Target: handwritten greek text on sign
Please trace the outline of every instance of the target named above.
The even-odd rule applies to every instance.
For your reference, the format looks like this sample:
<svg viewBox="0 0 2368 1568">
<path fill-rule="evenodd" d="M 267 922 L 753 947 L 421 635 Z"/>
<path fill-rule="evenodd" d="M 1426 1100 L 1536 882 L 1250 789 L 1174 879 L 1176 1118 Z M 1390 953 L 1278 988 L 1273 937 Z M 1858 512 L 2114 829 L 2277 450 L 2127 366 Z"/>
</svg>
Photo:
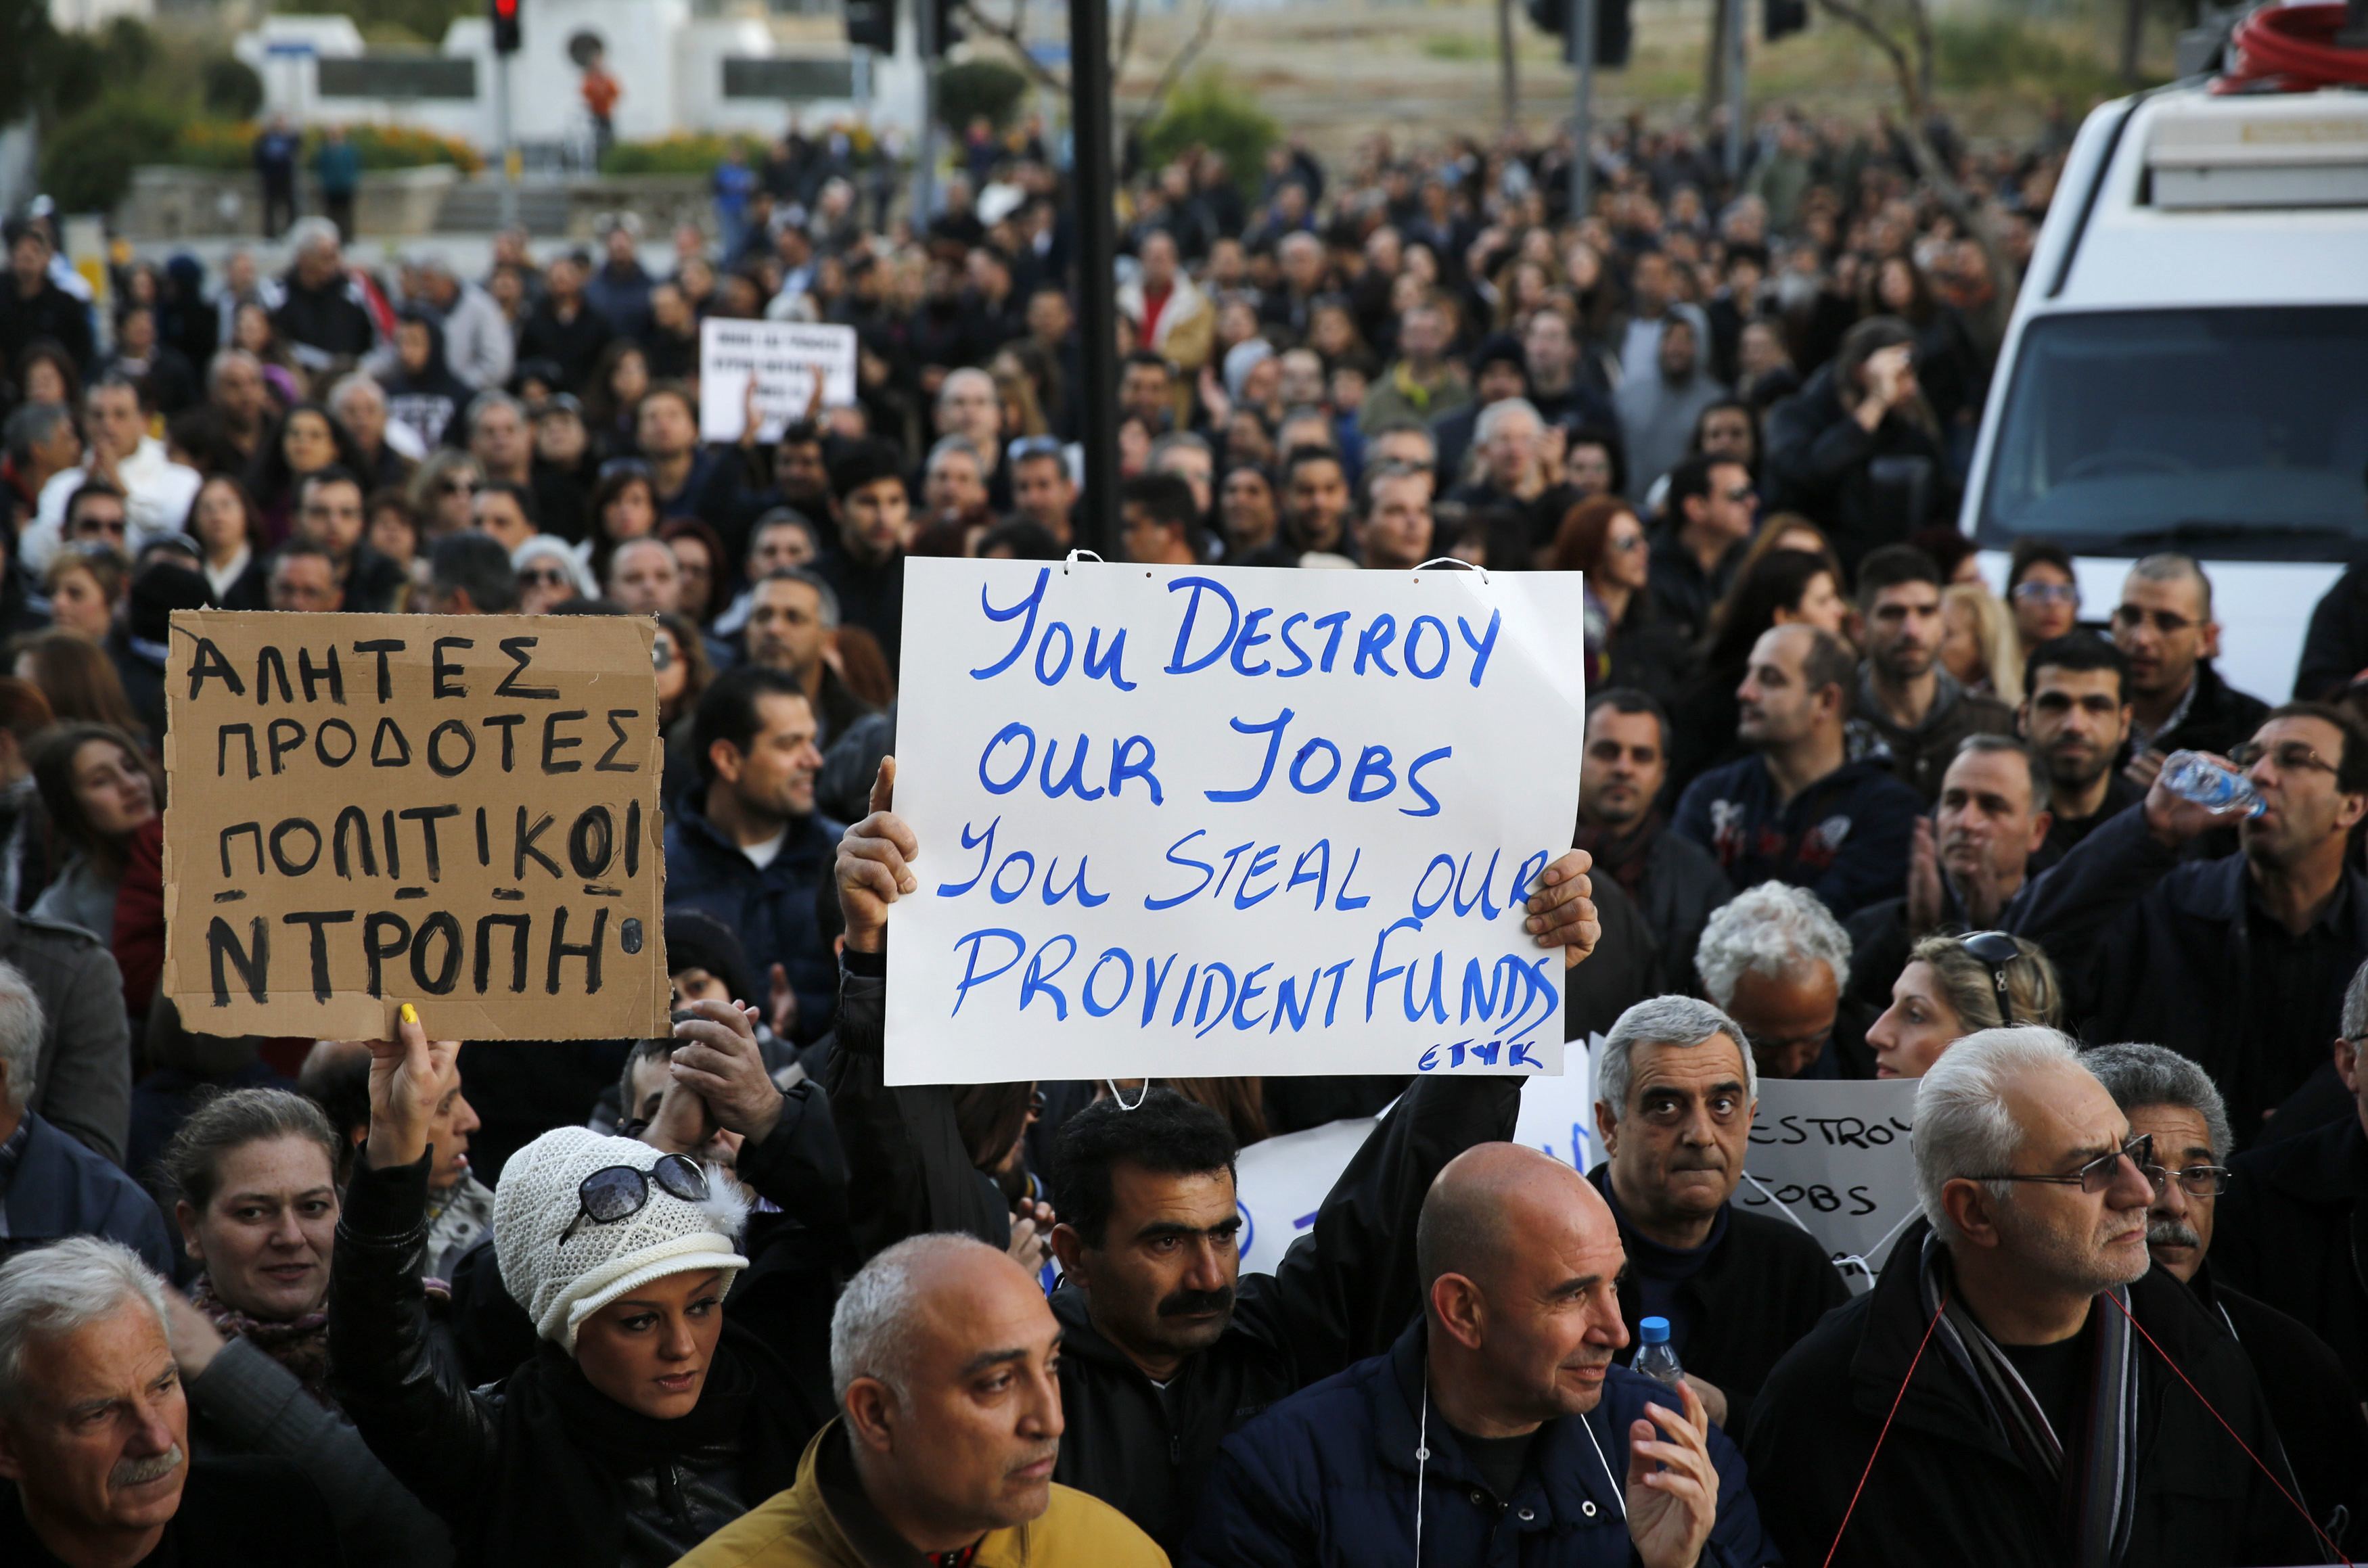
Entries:
<svg viewBox="0 0 2368 1568">
<path fill-rule="evenodd" d="M 1563 961 L 1525 932 L 1523 900 L 1570 836 L 1582 750 L 1582 599 L 1577 574 L 1280 571 L 917 559 L 907 563 L 897 805 L 923 843 L 919 892 L 894 906 L 887 1072 L 892 1084 L 1114 1076 L 1560 1070 Z"/>
<path fill-rule="evenodd" d="M 165 986 L 188 1027 L 206 1033 L 391 1039 L 399 1005 L 413 1001 L 439 1036 L 472 1040 L 651 1037 L 666 1032 L 669 994 L 663 957 L 663 878 L 652 621 L 644 618 L 427 617 L 202 611 L 174 613 L 167 665 L 169 803 L 163 856 L 168 924 Z"/>
<path fill-rule="evenodd" d="M 808 416 L 815 379 L 823 381 L 823 406 L 844 406 L 856 402 L 857 333 L 848 326 L 707 318 L 700 325 L 700 422 L 702 440 L 735 443 L 742 437 L 750 384 L 754 381 L 759 442 L 773 442 L 789 423 Z"/>
</svg>

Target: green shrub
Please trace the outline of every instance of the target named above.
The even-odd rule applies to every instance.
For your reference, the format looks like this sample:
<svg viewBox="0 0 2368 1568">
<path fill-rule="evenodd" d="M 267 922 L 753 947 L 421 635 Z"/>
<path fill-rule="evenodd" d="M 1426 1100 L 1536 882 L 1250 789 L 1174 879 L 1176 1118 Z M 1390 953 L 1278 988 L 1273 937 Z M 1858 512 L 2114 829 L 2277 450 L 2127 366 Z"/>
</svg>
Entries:
<svg viewBox="0 0 2368 1568">
<path fill-rule="evenodd" d="M 966 129 L 974 117 L 984 116 L 998 130 L 1010 126 L 1029 89 L 1029 79 L 1019 69 L 1003 61 L 983 56 L 943 66 L 938 73 L 938 117 L 943 126 L 959 133 Z"/>
<path fill-rule="evenodd" d="M 413 128 L 360 123 L 345 127 L 366 171 L 450 165 L 472 174 L 484 166 L 483 155 L 470 143 Z M 261 128 L 251 120 L 200 118 L 176 123 L 162 141 L 163 152 L 152 147 L 140 161 L 219 170 L 243 169 L 251 166 L 253 144 Z M 318 127 L 306 131 L 299 162 L 307 166 L 320 142 Z"/>
<path fill-rule="evenodd" d="M 729 137 L 713 133 L 677 133 L 657 141 L 619 142 L 611 145 L 600 162 L 600 172 L 609 175 L 710 175 L 723 162 L 729 148 L 737 144 L 751 165 L 761 164 L 767 150 L 761 139 L 745 135 Z"/>
<path fill-rule="evenodd" d="M 266 88 L 256 72 L 243 62 L 224 54 L 205 60 L 200 70 L 203 106 L 208 114 L 233 119 L 252 119 L 262 108 Z"/>
<path fill-rule="evenodd" d="M 2060 96 L 2077 105 L 2113 96 L 2123 90 L 2112 67 L 2094 51 L 2073 46 L 2064 38 L 2024 21 L 1996 17 L 1978 21 L 1942 19 L 1934 22 L 1936 85 L 1944 89 L 2003 88 L 2032 96 Z"/>
<path fill-rule="evenodd" d="M 1146 160 L 1156 167 L 1197 145 L 1223 154 L 1235 184 L 1248 196 L 1255 196 L 1262 177 L 1264 154 L 1281 135 L 1277 123 L 1256 106 L 1254 99 L 1234 88 L 1219 69 L 1201 71 L 1172 92 L 1158 116 L 1144 131 L 1143 143 Z"/>
<path fill-rule="evenodd" d="M 157 148 L 172 145 L 178 130 L 178 116 L 169 108 L 132 95 L 112 95 L 100 99 L 60 123 L 43 141 L 40 172 L 44 189 L 68 212 L 105 211 L 112 209 L 129 188 L 133 167 L 153 160 Z"/>
</svg>

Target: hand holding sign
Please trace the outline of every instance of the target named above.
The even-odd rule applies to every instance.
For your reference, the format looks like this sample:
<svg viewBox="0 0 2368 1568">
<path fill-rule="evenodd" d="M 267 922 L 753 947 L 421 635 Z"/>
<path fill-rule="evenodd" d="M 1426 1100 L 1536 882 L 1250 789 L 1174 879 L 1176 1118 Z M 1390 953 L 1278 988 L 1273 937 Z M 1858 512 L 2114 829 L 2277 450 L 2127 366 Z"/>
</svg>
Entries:
<svg viewBox="0 0 2368 1568">
<path fill-rule="evenodd" d="M 429 1040 L 415 1007 L 403 1005 L 396 1040 L 370 1040 L 371 1059 L 369 1079 L 370 1115 L 365 1152 L 371 1168 L 384 1170 L 414 1165 L 427 1153 L 430 1128 L 438 1102 L 456 1081 L 460 1040 Z"/>
<path fill-rule="evenodd" d="M 912 829 L 892 812 L 896 763 L 894 756 L 883 756 L 870 795 L 870 814 L 846 831 L 837 856 L 836 874 L 848 950 L 876 954 L 884 949 L 887 907 L 900 896 L 916 891 L 919 885 L 908 864 L 919 857 L 919 846 Z"/>
<path fill-rule="evenodd" d="M 1591 953 L 1600 937 L 1600 926 L 1591 896 L 1591 856 L 1586 851 L 1573 848 L 1549 866 L 1539 877 L 1540 891 L 1528 901 L 1526 928 L 1535 934 L 1539 948 L 1563 948 L 1565 969 L 1575 967 Z"/>
</svg>

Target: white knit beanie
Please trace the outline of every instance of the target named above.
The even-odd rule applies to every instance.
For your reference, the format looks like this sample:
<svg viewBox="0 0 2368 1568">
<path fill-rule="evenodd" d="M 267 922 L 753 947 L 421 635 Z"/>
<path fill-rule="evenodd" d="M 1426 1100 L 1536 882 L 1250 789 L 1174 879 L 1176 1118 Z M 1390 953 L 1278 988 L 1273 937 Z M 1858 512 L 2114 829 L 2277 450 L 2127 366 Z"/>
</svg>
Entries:
<svg viewBox="0 0 2368 1568">
<path fill-rule="evenodd" d="M 702 1204 L 685 1203 L 650 1177 L 648 1201 L 636 1214 L 609 1224 L 584 1216 L 563 1247 L 557 1240 L 580 1213 L 579 1184 L 595 1172 L 620 1165 L 651 1172 L 663 1152 L 635 1140 L 603 1135 L 581 1127 L 562 1127 L 544 1133 L 505 1162 L 495 1198 L 494 1231 L 503 1283 L 543 1336 L 573 1354 L 580 1324 L 601 1308 L 652 1280 L 677 1273 L 742 1269 L 748 1261 L 734 1249 L 748 1207 L 731 1175 L 706 1165 L 711 1197 Z"/>
</svg>

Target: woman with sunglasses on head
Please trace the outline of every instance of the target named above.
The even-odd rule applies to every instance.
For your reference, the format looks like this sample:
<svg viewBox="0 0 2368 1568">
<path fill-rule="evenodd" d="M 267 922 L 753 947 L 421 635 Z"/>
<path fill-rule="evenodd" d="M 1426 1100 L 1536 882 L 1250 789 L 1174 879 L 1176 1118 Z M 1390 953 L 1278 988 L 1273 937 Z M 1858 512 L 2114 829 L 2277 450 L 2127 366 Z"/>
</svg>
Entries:
<svg viewBox="0 0 2368 1568">
<path fill-rule="evenodd" d="M 445 536 L 467 530 L 472 525 L 471 508 L 474 494 L 483 483 L 483 473 L 474 457 L 460 449 L 442 448 L 430 454 L 415 473 L 407 492 L 414 515 L 420 520 L 422 551 Z"/>
<path fill-rule="evenodd" d="M 761 1299 L 773 1275 L 751 1273 L 728 1319 L 724 1297 L 743 1270 L 791 1241 L 803 1226 L 773 1222 L 751 1258 L 736 1244 L 748 1212 L 743 1183 L 811 1223 L 845 1210 L 836 1141 L 808 1085 L 782 1093 L 767 1075 L 747 1014 L 733 1004 L 698 1001 L 676 1028 L 670 1087 L 640 1141 L 561 1127 L 511 1155 L 495 1195 L 495 1234 L 503 1285 L 536 1326 L 540 1348 L 498 1384 L 474 1392 L 431 1348 L 422 1278 L 430 1120 L 455 1073 L 459 1041 L 432 1041 L 407 1004 L 394 1041 L 370 1041 L 370 1127 L 337 1227 L 328 1310 L 335 1387 L 375 1453 L 452 1530 L 459 1564 L 506 1568 L 660 1568 L 794 1480 L 800 1453 L 828 1416 L 829 1392 L 809 1373 L 813 1312 Z M 733 1171 L 704 1159 L 722 1131 L 741 1135 Z"/>
<path fill-rule="evenodd" d="M 1585 636 L 1588 682 L 1639 688 L 1665 701 L 1673 694 L 1690 662 L 1684 640 L 1657 618 L 1648 588 L 1650 554 L 1644 528 L 1633 506 L 1616 497 L 1596 497 L 1571 506 L 1562 522 L 1552 550 L 1552 569 L 1584 573 L 1586 584 Z"/>
<path fill-rule="evenodd" d="M 553 535 L 537 534 L 523 540 L 512 553 L 512 564 L 518 579 L 519 597 L 517 614 L 546 614 L 572 599 L 598 597 L 598 586 L 574 548 Z"/>
<path fill-rule="evenodd" d="M 2061 1026 L 2063 994 L 2054 966 L 2039 945 L 1994 930 L 1977 934 L 1931 936 L 1917 943 L 1893 988 L 1891 1005 L 1867 1031 L 1866 1040 L 1874 1053 L 1878 1078 L 1919 1078 L 1957 1039 L 1982 1029 L 2025 1025 Z"/>
</svg>

